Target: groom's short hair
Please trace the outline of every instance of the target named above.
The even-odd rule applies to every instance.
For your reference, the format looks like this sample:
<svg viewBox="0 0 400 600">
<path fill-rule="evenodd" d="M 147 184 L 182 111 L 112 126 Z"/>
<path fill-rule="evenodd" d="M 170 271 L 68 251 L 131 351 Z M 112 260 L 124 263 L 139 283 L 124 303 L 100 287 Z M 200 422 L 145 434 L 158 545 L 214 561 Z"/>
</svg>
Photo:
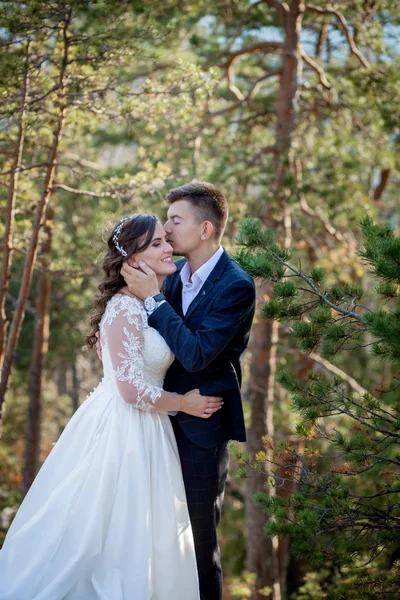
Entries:
<svg viewBox="0 0 400 600">
<path fill-rule="evenodd" d="M 227 201 L 223 193 L 217 187 L 210 183 L 199 181 L 194 181 L 174 189 L 169 192 L 166 197 L 167 203 L 170 205 L 179 200 L 184 200 L 190 203 L 195 209 L 198 214 L 201 221 L 209 221 L 213 224 L 216 238 L 221 239 L 223 233 L 228 219 L 229 211 Z"/>
</svg>

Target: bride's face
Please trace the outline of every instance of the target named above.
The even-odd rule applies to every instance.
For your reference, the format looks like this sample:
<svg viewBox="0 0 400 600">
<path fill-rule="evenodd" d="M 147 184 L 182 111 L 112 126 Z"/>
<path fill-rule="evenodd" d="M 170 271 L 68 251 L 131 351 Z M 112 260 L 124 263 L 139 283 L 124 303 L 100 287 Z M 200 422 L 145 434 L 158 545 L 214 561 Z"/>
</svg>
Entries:
<svg viewBox="0 0 400 600">
<path fill-rule="evenodd" d="M 176 268 L 172 258 L 173 249 L 166 239 L 166 233 L 161 223 L 157 223 L 155 229 L 152 241 L 148 247 L 143 251 L 134 255 L 128 259 L 128 263 L 135 268 L 139 267 L 138 262 L 143 260 L 158 276 L 165 276 L 174 272 L 175 272 Z"/>
</svg>

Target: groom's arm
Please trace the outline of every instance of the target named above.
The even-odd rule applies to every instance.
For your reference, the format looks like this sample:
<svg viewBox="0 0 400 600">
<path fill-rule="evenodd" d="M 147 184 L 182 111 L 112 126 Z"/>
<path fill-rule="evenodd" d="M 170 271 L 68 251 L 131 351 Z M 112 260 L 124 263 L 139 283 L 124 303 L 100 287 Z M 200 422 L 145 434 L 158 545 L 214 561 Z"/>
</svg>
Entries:
<svg viewBox="0 0 400 600">
<path fill-rule="evenodd" d="M 163 302 L 149 317 L 148 321 L 150 326 L 158 330 L 179 361 L 187 371 L 194 372 L 201 371 L 222 352 L 236 333 L 245 319 L 249 316 L 254 314 L 255 306 L 255 292 L 254 285 L 246 280 L 240 280 L 226 286 L 214 303 L 213 310 L 206 315 L 200 328 L 193 332 L 183 323 L 183 319 L 175 312 L 168 302 Z"/>
</svg>

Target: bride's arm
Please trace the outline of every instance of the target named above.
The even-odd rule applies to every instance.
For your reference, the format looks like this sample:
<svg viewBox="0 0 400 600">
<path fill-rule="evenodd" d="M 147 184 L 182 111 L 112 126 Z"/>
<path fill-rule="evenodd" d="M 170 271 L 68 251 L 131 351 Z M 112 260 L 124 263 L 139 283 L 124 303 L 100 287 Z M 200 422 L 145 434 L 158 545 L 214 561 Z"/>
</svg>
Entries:
<svg viewBox="0 0 400 600">
<path fill-rule="evenodd" d="M 145 377 L 143 354 L 143 331 L 138 319 L 128 319 L 124 311 L 120 311 L 110 322 L 104 325 L 104 330 L 107 340 L 107 344 L 115 374 L 116 382 L 119 393 L 126 402 L 141 410 L 147 411 L 164 412 L 182 411 L 195 416 L 210 417 L 221 405 L 221 399 L 207 396 L 201 396 L 199 390 L 193 390 L 184 395 L 164 391 L 163 389 L 148 382 Z"/>
<path fill-rule="evenodd" d="M 126 402 L 141 410 L 163 412 L 180 410 L 181 399 L 180 395 L 167 392 L 161 388 L 147 382 L 144 373 L 143 348 L 143 332 L 137 322 L 130 322 L 122 310 L 115 317 L 110 324 L 105 324 L 104 329 L 107 339 L 107 344 L 115 374 L 116 381 L 119 393 Z"/>
</svg>

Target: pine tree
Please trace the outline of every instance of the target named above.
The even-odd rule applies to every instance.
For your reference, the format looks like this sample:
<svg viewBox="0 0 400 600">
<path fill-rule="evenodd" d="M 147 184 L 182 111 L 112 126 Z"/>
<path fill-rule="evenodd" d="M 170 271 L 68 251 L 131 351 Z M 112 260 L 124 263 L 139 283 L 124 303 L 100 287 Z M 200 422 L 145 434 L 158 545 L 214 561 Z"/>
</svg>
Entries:
<svg viewBox="0 0 400 600">
<path fill-rule="evenodd" d="M 363 241 L 359 254 L 368 266 L 375 288 L 365 291 L 358 285 L 328 283 L 329 275 L 323 268 L 316 268 L 307 273 L 294 261 L 290 251 L 278 245 L 271 230 L 264 229 L 258 220 L 248 220 L 243 223 L 238 242 L 242 246 L 237 257 L 242 266 L 254 277 L 273 281 L 274 295 L 263 305 L 263 318 L 291 323 L 291 331 L 301 352 L 315 353 L 319 348 L 322 360 L 335 374 L 328 377 L 313 369 L 305 382 L 298 381 L 289 371 L 281 370 L 276 379 L 291 395 L 293 409 L 300 417 L 296 433 L 308 441 L 303 453 L 289 441 L 276 442 L 264 437 L 264 448 L 255 457 L 236 450 L 238 458 L 266 476 L 270 487 L 284 487 L 295 483 L 295 493 L 285 498 L 265 492 L 257 494 L 255 500 L 270 518 L 265 527 L 265 535 L 289 537 L 293 552 L 316 566 L 331 565 L 330 584 L 326 597 L 337 600 L 357 589 L 357 598 L 376 598 L 380 593 L 394 600 L 400 579 L 400 457 L 400 240 L 389 225 L 376 225 L 369 216 L 360 221 Z M 376 360 L 390 361 L 396 371 L 387 389 L 367 389 L 329 361 L 344 355 L 351 371 L 352 354 L 365 345 L 369 349 L 367 369 L 372 369 Z"/>
</svg>

